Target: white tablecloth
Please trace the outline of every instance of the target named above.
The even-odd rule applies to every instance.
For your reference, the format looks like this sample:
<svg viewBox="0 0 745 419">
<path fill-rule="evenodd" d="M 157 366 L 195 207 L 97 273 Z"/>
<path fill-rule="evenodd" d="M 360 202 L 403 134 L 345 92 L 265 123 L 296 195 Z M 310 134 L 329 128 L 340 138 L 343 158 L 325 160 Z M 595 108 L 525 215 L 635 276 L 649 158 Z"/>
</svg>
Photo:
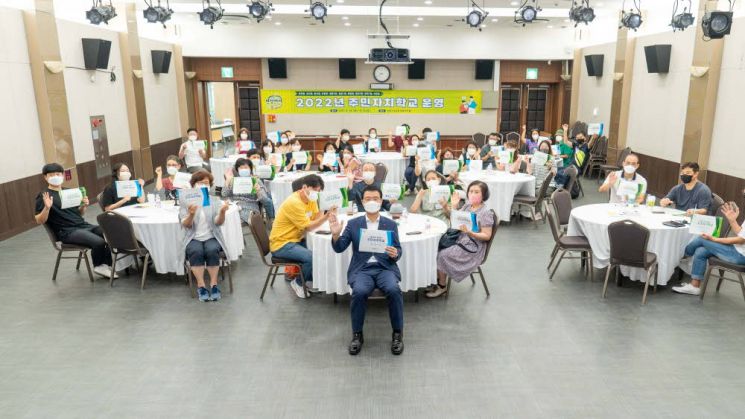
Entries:
<svg viewBox="0 0 745 419">
<path fill-rule="evenodd" d="M 664 214 L 653 214 L 649 208 L 645 206 L 630 208 L 622 204 L 595 204 L 578 207 L 572 210 L 567 232 L 569 236 L 582 235 L 587 236 L 593 251 L 593 263 L 596 268 L 602 269 L 609 265 L 610 249 L 608 230 L 608 225 L 613 222 L 629 219 L 645 226 L 650 230 L 650 237 L 647 250 L 657 255 L 659 266 L 659 273 L 658 284 L 665 285 L 683 256 L 685 247 L 694 236 L 688 232 L 688 227 L 678 228 L 669 227 L 661 224 L 666 221 L 684 219 L 671 214 L 680 212 L 666 208 Z M 620 272 L 636 281 L 646 281 L 646 275 L 643 269 L 637 268 L 622 267 Z"/>
<path fill-rule="evenodd" d="M 397 263 L 402 276 L 400 284 L 401 290 L 405 292 L 428 286 L 436 282 L 437 267 L 436 262 L 439 240 L 448 227 L 444 222 L 435 218 L 419 214 L 409 214 L 407 220 L 399 223 L 399 238 L 402 248 L 402 257 Z M 313 251 L 313 286 L 326 293 L 347 294 L 351 292 L 347 281 L 347 272 L 352 256 L 352 245 L 343 254 L 338 254 L 331 248 L 331 235 L 322 235 L 309 232 L 307 236 L 308 247 Z M 421 230 L 421 234 L 411 235 L 405 233 Z M 430 221 L 430 229 L 426 230 L 426 220 Z M 328 230 L 327 222 L 319 230 Z M 345 220 L 349 218 L 345 215 L 340 215 L 340 219 Z M 361 212 L 355 216 L 362 216 Z"/>
<path fill-rule="evenodd" d="M 271 181 L 267 183 L 272 196 L 276 215 L 281 205 L 292 193 L 292 182 L 304 176 L 311 174 L 318 174 L 315 172 L 287 172 L 280 173 Z M 336 189 L 348 187 L 348 179 L 346 176 L 333 174 L 321 174 L 324 184 L 325 189 Z"/>
<path fill-rule="evenodd" d="M 210 169 L 212 174 L 214 178 L 214 185 L 217 187 L 223 187 L 225 181 L 225 177 L 224 177 L 226 170 L 232 168 L 236 161 L 238 157 L 232 158 L 227 157 L 225 158 L 210 158 Z"/>
<path fill-rule="evenodd" d="M 486 203 L 487 207 L 494 210 L 501 221 L 509 222 L 511 218 L 511 212 L 514 196 L 520 194 L 531 196 L 535 196 L 535 178 L 534 176 L 521 173 L 513 174 L 501 171 L 492 171 L 470 172 L 467 171 L 460 173 L 459 178 L 464 184 L 468 185 L 477 180 L 485 182 L 489 188 L 489 198 Z"/>
<path fill-rule="evenodd" d="M 408 160 L 402 156 L 400 152 L 379 152 L 375 153 L 369 153 L 359 158 L 363 162 L 382 163 L 389 169 L 385 180 L 386 183 L 393 183 L 402 184 L 404 180 L 404 175 Z"/>
<path fill-rule="evenodd" d="M 138 240 L 147 248 L 151 255 L 156 272 L 163 273 L 175 272 L 180 275 L 185 273 L 183 267 L 185 254 L 182 248 L 184 233 L 179 223 L 177 206 L 158 208 L 146 206 L 133 205 L 117 209 L 116 212 L 126 216 L 131 220 Z M 237 205 L 232 205 L 227 212 L 224 223 L 221 227 L 226 243 L 227 249 L 223 249 L 229 260 L 233 261 L 238 259 L 243 252 L 244 247 L 240 216 Z"/>
</svg>

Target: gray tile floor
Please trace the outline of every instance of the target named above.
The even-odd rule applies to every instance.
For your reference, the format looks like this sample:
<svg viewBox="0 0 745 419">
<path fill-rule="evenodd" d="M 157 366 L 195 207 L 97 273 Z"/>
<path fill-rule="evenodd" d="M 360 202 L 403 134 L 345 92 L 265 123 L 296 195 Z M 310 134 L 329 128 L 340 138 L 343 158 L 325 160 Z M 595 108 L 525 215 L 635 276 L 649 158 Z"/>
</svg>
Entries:
<svg viewBox="0 0 745 419">
<path fill-rule="evenodd" d="M 233 267 L 237 292 L 218 303 L 201 304 L 190 298 L 187 287 L 179 279 L 150 275 L 148 288 L 141 292 L 135 276 L 120 278 L 112 290 L 104 279 L 91 285 L 83 271 L 75 272 L 73 261 L 63 262 L 57 284 L 50 281 L 54 255 L 40 227 L 0 243 L 0 281 L 5 299 L 0 308 L 4 325 L 0 334 L 0 417 L 351 417 L 657 417 L 661 418 L 742 417 L 745 410 L 745 303 L 736 284 L 725 284 L 721 293 L 710 292 L 703 304 L 693 297 L 675 295 L 666 288 L 651 296 L 647 306 L 640 305 L 642 291 L 638 284 L 610 288 L 608 300 L 601 300 L 601 281 L 587 282 L 580 273 L 577 261 L 564 262 L 553 282 L 549 282 L 545 268 L 552 245 L 547 226 L 524 223 L 501 227 L 485 270 L 493 295 L 487 300 L 479 284 L 458 283 L 447 300 L 406 299 L 405 354 L 395 358 L 389 351 L 390 331 L 384 301 L 371 302 L 368 314 L 365 347 L 357 358 L 345 353 L 350 331 L 347 298 L 334 305 L 329 296 L 300 301 L 280 279 L 262 303 L 258 299 L 265 269 L 259 264 L 251 238 L 242 259 Z M 596 192 L 574 205 L 602 200 Z"/>
</svg>

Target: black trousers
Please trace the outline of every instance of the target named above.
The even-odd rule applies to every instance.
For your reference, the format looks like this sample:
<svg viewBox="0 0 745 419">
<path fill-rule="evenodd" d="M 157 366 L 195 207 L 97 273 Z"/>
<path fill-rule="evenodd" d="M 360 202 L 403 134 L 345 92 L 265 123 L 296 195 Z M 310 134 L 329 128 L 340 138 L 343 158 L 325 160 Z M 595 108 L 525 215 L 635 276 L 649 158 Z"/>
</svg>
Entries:
<svg viewBox="0 0 745 419">
<path fill-rule="evenodd" d="M 90 248 L 92 260 L 94 266 L 104 265 L 111 265 L 112 261 L 110 251 L 103 237 L 102 231 L 100 226 L 90 226 L 74 230 L 64 236 L 61 240 L 64 243 L 78 245 Z"/>
</svg>

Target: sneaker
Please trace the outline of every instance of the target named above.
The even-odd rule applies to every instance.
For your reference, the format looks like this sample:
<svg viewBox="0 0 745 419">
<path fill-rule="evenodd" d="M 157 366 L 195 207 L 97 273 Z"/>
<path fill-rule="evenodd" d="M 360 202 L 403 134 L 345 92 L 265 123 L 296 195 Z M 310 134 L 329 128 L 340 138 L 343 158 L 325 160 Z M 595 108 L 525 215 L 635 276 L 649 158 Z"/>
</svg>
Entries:
<svg viewBox="0 0 745 419">
<path fill-rule="evenodd" d="M 210 295 L 208 291 L 205 287 L 200 287 L 199 286 L 197 294 L 198 292 L 199 301 L 204 302 L 210 301 Z"/>
<path fill-rule="evenodd" d="M 404 196 L 410 196 L 411 194 L 411 190 L 407 188 L 404 194 L 406 195 Z"/>
<path fill-rule="evenodd" d="M 110 278 L 111 276 L 111 267 L 108 265 L 103 264 L 93 268 L 93 271 L 97 274 L 105 278 Z M 114 279 L 118 279 L 119 278 L 118 274 L 114 271 Z"/>
<path fill-rule="evenodd" d="M 425 296 L 428 298 L 436 298 L 441 296 L 447 293 L 447 287 L 442 287 L 438 285 L 435 290 L 426 293 Z"/>
<path fill-rule="evenodd" d="M 677 293 L 693 295 L 700 295 L 701 291 L 699 287 L 696 287 L 690 284 L 691 283 L 687 283 L 681 286 L 673 287 L 672 286 L 672 290 Z"/>
<path fill-rule="evenodd" d="M 311 281 L 306 281 L 305 284 L 307 290 L 311 293 L 316 294 L 321 293 L 321 291 L 313 286 L 313 282 Z"/>
<path fill-rule="evenodd" d="M 221 294 L 220 290 L 217 285 L 213 285 L 210 292 L 211 300 L 214 301 L 219 301 L 221 298 Z"/>
<path fill-rule="evenodd" d="M 294 280 L 290 282 L 290 286 L 297 296 L 302 299 L 306 298 L 306 296 L 303 287 L 295 281 Z"/>
</svg>

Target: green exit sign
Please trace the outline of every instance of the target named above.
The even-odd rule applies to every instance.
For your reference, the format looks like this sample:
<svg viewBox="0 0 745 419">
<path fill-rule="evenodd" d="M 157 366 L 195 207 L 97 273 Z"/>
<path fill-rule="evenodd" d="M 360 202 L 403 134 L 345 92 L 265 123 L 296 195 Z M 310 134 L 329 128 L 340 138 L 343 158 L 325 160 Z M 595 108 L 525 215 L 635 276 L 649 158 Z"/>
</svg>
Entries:
<svg viewBox="0 0 745 419">
<path fill-rule="evenodd" d="M 221 77 L 224 78 L 234 78 L 233 67 L 221 67 Z"/>
<path fill-rule="evenodd" d="M 526 80 L 537 80 L 538 78 L 538 68 L 527 68 L 526 71 Z"/>
</svg>

